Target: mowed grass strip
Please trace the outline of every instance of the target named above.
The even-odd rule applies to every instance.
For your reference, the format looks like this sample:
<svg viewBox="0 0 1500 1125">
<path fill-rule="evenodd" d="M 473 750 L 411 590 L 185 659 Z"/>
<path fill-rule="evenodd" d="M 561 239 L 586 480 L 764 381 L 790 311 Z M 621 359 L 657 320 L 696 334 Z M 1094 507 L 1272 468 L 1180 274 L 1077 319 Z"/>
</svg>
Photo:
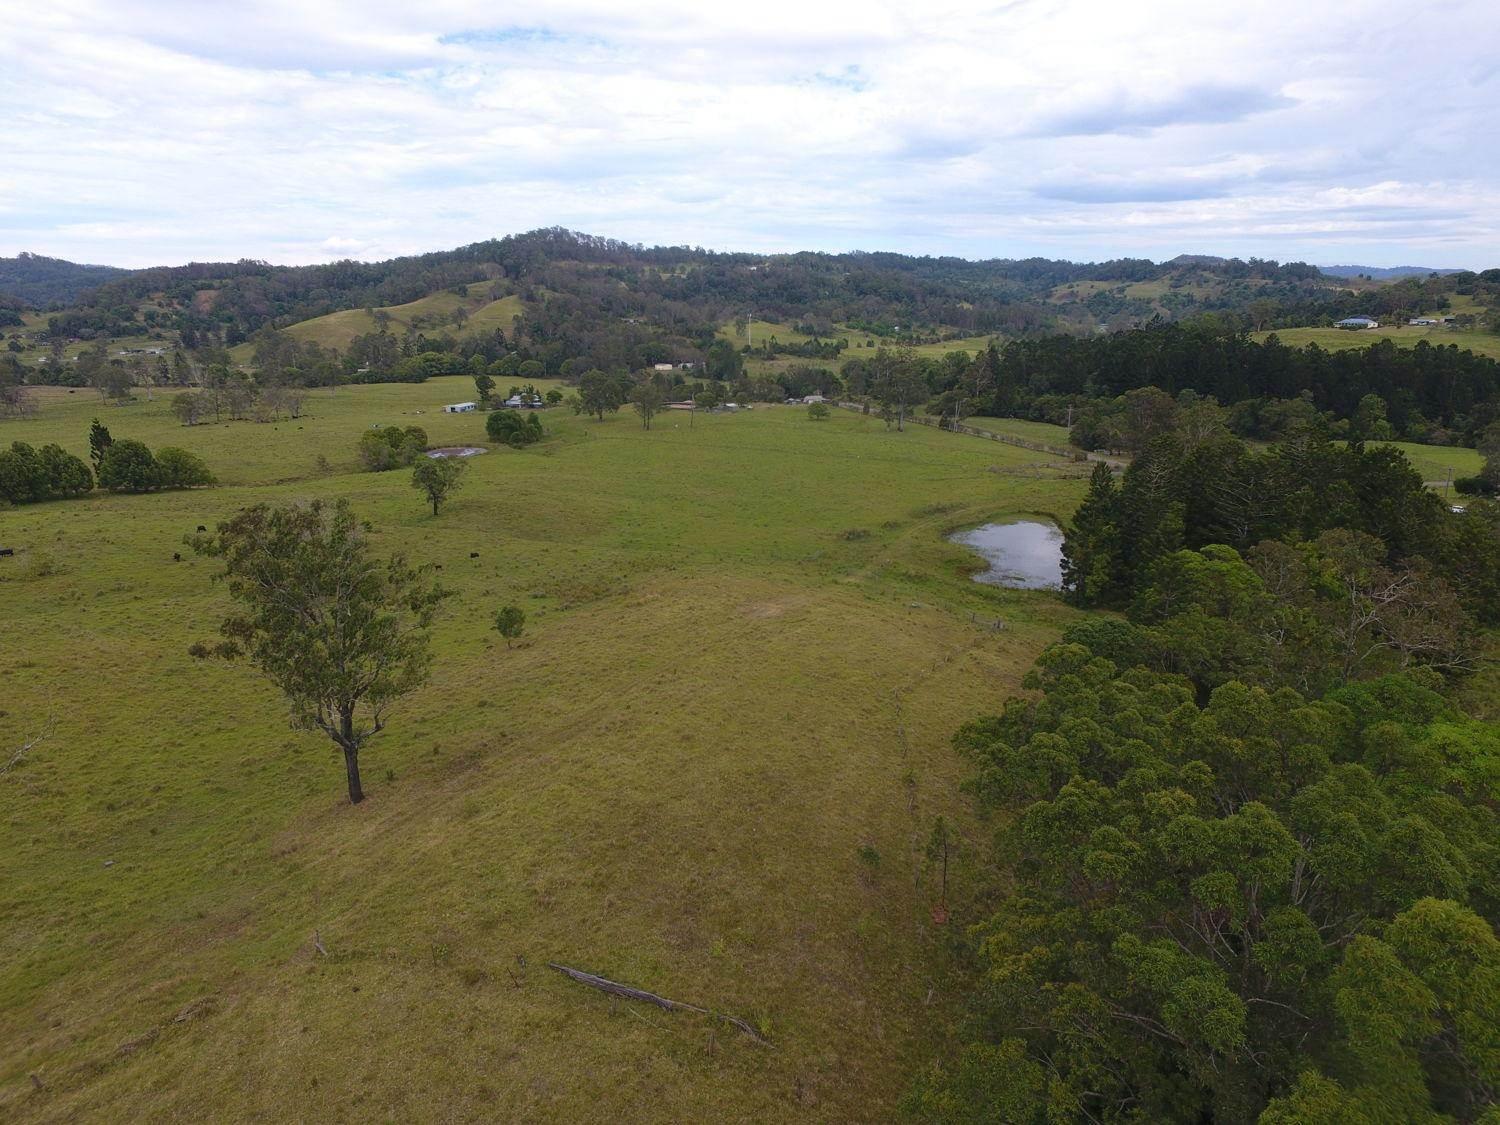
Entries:
<svg viewBox="0 0 1500 1125">
<path fill-rule="evenodd" d="M 994 590 L 965 580 L 973 559 L 941 538 L 946 529 L 1006 513 L 1070 511 L 1084 482 L 1028 470 L 1035 454 L 920 427 L 901 435 L 849 412 L 816 424 L 794 407 L 659 421 L 648 434 L 627 414 L 600 424 L 552 410 L 544 445 L 476 457 L 452 502 L 434 519 L 403 473 L 312 472 L 318 451 L 340 466 L 368 424 L 419 421 L 441 443 L 483 442 L 483 415 L 435 415 L 468 381 L 339 389 L 296 424 L 176 427 L 163 400 L 110 410 L 79 396 L 50 395 L 37 421 L 0 424 L 0 440 L 58 441 L 82 455 L 95 412 L 120 436 L 196 448 L 229 485 L 212 490 L 39 505 L 0 513 L 0 541 L 21 548 L 0 585 L 0 747 L 12 746 L 53 715 L 52 736 L 0 783 L 7 876 L 0 884 L 0 1113 L 16 1120 L 195 1117 L 589 1120 L 884 1118 L 953 1015 L 920 849 L 938 812 L 964 820 L 950 735 L 970 715 L 1000 706 L 1036 653 L 1073 615 L 1048 595 Z M 376 547 L 435 564 L 455 594 L 435 636 L 432 682 L 403 704 L 364 758 L 370 800 L 351 809 L 329 744 L 287 728 L 280 698 L 249 669 L 188 658 L 228 606 L 208 560 L 171 561 L 183 535 L 250 502 L 345 496 L 374 524 Z M 776 1045 L 768 1051 L 703 1019 L 614 1002 L 544 969 L 553 959 L 754 1021 Z M 527 609 L 527 636 L 511 650 L 488 627 L 494 609 L 510 601 Z M 56 574 L 16 581 L 37 554 L 49 555 Z"/>
</svg>

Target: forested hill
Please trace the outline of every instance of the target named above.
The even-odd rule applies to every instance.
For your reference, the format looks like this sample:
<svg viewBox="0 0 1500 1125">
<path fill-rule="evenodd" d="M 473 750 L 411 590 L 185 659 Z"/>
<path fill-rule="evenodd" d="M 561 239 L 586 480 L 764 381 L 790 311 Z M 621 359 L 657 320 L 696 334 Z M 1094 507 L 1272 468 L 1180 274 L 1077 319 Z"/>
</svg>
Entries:
<svg viewBox="0 0 1500 1125">
<path fill-rule="evenodd" d="M 25 292 L 0 280 L 0 292 L 55 314 L 53 330 L 71 339 L 129 336 L 146 327 L 233 346 L 267 325 L 280 328 L 332 312 L 401 305 L 438 292 L 481 282 L 498 282 L 522 297 L 563 295 L 576 311 L 642 320 L 684 337 L 698 336 L 740 315 L 804 327 L 814 336 L 838 327 L 879 335 L 940 336 L 1117 328 L 1217 311 L 1242 316 L 1253 329 L 1318 323 L 1359 312 L 1390 313 L 1433 306 L 1420 281 L 1407 283 L 1409 292 L 1373 301 L 1370 284 L 1338 282 L 1306 264 L 1185 256 L 1162 264 L 1136 258 L 1084 264 L 1043 259 L 973 261 L 886 253 L 726 254 L 687 247 L 644 247 L 555 228 L 480 242 L 457 249 L 371 263 L 347 261 L 289 268 L 251 261 L 154 268 L 121 274 L 89 291 Z M 27 257 L 30 271 L 46 260 Z"/>
<path fill-rule="evenodd" d="M 23 252 L 14 258 L 0 258 L 0 304 L 17 304 L 23 307 L 42 308 L 65 305 L 76 302 L 82 294 L 109 281 L 126 275 L 130 271 L 110 266 L 79 264 L 59 259 Z"/>
</svg>

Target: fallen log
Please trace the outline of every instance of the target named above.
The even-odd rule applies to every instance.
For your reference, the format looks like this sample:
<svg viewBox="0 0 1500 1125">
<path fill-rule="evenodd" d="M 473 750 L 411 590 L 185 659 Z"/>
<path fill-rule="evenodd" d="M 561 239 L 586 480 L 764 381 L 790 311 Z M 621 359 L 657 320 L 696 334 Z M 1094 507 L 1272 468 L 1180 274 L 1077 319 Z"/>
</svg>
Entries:
<svg viewBox="0 0 1500 1125">
<path fill-rule="evenodd" d="M 671 999 L 590 973 L 550 961 L 547 966 L 579 982 L 611 995 L 650 1003 L 669 1011 L 678 1010 L 707 1015 L 730 1024 L 760 1044 L 770 1046 L 769 1042 L 749 1023 L 742 1019 L 691 1004 Z"/>
</svg>

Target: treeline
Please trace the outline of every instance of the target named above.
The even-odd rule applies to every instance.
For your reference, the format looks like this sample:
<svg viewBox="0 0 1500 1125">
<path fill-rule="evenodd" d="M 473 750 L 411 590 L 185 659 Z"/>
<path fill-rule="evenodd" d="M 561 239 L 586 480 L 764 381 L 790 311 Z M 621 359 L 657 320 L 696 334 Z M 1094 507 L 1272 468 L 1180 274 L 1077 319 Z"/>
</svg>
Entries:
<svg viewBox="0 0 1500 1125">
<path fill-rule="evenodd" d="M 9 450 L 0 450 L 0 502 L 17 505 L 84 496 L 96 487 L 115 492 L 144 492 L 214 485 L 216 479 L 199 456 L 180 448 L 164 447 L 154 453 L 143 443 L 133 439 L 116 439 L 95 419 L 89 435 L 92 466 L 52 442 L 38 449 L 25 442 L 13 442 Z"/>
<path fill-rule="evenodd" d="M 560 318 L 572 334 L 612 323 L 647 323 L 664 338 L 706 348 L 718 326 L 744 314 L 793 323 L 853 324 L 872 335 L 933 339 L 943 330 L 1016 335 L 1065 326 L 1086 328 L 1127 308 L 1142 320 L 1164 312 L 1178 318 L 1213 309 L 1239 310 L 1253 298 L 1277 306 L 1259 318 L 1273 324 L 1315 308 L 1321 320 L 1343 312 L 1348 291 L 1303 263 L 1198 259 L 1157 264 L 1141 260 L 1083 264 L 1036 259 L 973 261 L 882 253 L 749 255 L 680 247 L 644 247 L 552 228 L 491 240 L 447 251 L 375 263 L 343 262 L 301 267 L 274 267 L 261 262 L 213 263 L 135 271 L 93 290 L 51 318 L 49 332 L 69 338 L 122 335 L 147 329 L 176 331 L 190 348 L 209 342 L 233 347 L 266 326 L 280 327 L 335 311 L 402 304 L 434 292 L 503 279 L 536 307 L 558 305 L 527 332 L 538 346 L 557 333 Z M 1157 302 L 1099 294 L 1076 307 L 1049 300 L 1057 284 L 1097 281 L 1111 285 L 1161 281 L 1173 299 Z"/>
<path fill-rule="evenodd" d="M 1262 343 L 1208 320 L 1185 324 L 1158 324 L 1142 329 L 1090 337 L 1056 335 L 1016 340 L 979 357 L 972 372 L 949 372 L 947 383 L 933 382 L 935 394 L 956 387 L 965 392 L 972 413 L 1025 417 L 1059 423 L 1075 421 L 1078 407 L 1151 386 L 1175 396 L 1182 390 L 1213 397 L 1221 405 L 1266 404 L 1305 398 L 1317 411 L 1351 419 L 1371 393 L 1383 399 L 1393 436 L 1412 441 L 1474 443 L 1479 432 L 1500 417 L 1500 362 L 1453 345 L 1432 345 L 1424 340 L 1407 349 L 1384 339 L 1366 348 L 1330 351 L 1313 344 L 1291 348 L 1272 335 Z"/>
<path fill-rule="evenodd" d="M 1451 512 L 1396 448 L 1333 441 L 1315 424 L 1266 450 L 1257 451 L 1210 424 L 1200 431 L 1179 429 L 1154 438 L 1116 481 L 1106 465 L 1097 465 L 1087 495 L 1068 526 L 1064 546 L 1064 581 L 1068 595 L 1080 604 L 1123 608 L 1139 597 L 1159 559 L 1177 550 L 1221 543 L 1243 551 L 1265 542 L 1310 542 L 1329 531 L 1342 530 L 1370 536 L 1381 546 L 1377 561 L 1395 565 L 1404 583 L 1419 582 L 1459 597 L 1466 611 L 1486 623 L 1500 622 L 1500 539 L 1492 505 L 1479 500 L 1463 512 Z"/>
</svg>

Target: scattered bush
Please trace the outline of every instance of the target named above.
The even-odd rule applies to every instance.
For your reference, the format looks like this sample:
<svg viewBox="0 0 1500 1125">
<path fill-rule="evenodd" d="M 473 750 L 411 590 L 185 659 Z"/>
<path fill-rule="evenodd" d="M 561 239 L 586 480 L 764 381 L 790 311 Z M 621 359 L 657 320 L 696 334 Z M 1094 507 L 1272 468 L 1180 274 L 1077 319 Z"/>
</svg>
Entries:
<svg viewBox="0 0 1500 1125">
<path fill-rule="evenodd" d="M 1465 495 L 1491 496 L 1496 494 L 1496 488 L 1480 476 L 1456 478 L 1453 483 L 1455 490 L 1459 493 Z"/>
<path fill-rule="evenodd" d="M 808 405 L 807 412 L 808 418 L 815 421 L 826 420 L 830 417 L 830 412 L 828 407 L 822 403 L 812 403 Z"/>
</svg>

